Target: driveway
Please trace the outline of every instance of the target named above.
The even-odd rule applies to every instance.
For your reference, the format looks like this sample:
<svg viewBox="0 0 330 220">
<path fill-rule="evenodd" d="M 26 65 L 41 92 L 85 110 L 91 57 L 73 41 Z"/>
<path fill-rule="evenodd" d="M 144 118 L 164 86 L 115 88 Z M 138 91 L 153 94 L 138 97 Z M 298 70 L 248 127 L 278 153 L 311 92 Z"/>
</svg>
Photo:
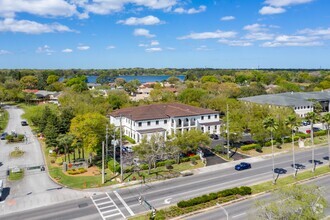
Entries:
<svg viewBox="0 0 330 220">
<path fill-rule="evenodd" d="M 51 180 L 46 172 L 42 170 L 37 166 L 44 165 L 44 161 L 41 147 L 36 137 L 32 133 L 30 126 L 21 126 L 21 116 L 24 111 L 14 106 L 5 106 L 5 108 L 9 113 L 9 121 L 6 130 L 9 134 L 13 129 L 19 134 L 25 134 L 27 138 L 27 142 L 7 144 L 5 140 L 0 140 L 0 162 L 3 164 L 0 167 L 0 179 L 4 180 L 4 196 L 3 200 L 0 204 L 0 215 L 38 207 L 64 201 L 83 197 L 83 193 L 73 190 L 67 189 L 63 189 Z M 19 167 L 24 169 L 24 178 L 18 181 L 8 181 L 6 174 L 7 170 L 13 167 Z M 15 149 L 15 147 L 18 147 L 25 152 L 23 156 L 19 158 L 10 158 L 9 153 Z M 36 167 L 35 169 L 26 169 L 29 167 Z"/>
</svg>

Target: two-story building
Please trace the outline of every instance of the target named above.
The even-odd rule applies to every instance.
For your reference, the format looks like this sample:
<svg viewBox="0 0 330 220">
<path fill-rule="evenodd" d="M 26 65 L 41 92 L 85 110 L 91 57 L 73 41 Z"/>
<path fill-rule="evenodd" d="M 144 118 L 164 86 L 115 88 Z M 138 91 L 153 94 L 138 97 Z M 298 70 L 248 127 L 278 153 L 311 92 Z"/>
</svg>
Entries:
<svg viewBox="0 0 330 220">
<path fill-rule="evenodd" d="M 110 123 L 113 123 L 117 127 L 123 126 L 122 127 L 123 134 L 132 138 L 138 143 L 145 137 L 148 139 L 154 134 L 158 134 L 163 135 L 166 139 L 168 135 L 173 135 L 180 132 L 188 131 L 192 129 L 199 129 L 205 133 L 216 134 L 220 134 L 220 125 L 221 125 L 218 112 L 213 110 L 196 107 L 178 103 L 171 103 L 169 104 L 154 104 L 150 105 L 126 108 L 120 109 L 115 111 L 110 114 Z"/>
</svg>

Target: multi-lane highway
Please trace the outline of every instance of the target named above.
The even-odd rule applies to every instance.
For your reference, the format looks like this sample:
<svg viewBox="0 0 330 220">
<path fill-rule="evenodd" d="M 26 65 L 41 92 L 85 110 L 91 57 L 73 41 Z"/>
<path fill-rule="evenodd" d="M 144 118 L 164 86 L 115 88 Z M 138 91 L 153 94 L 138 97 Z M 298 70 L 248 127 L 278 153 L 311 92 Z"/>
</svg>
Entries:
<svg viewBox="0 0 330 220">
<path fill-rule="evenodd" d="M 185 218 L 183 219 L 190 220 L 215 220 L 213 219 L 222 220 L 226 220 L 227 216 L 225 212 L 227 212 L 229 219 L 236 220 L 254 219 L 255 213 L 255 202 L 259 200 L 266 200 L 271 199 L 272 194 L 264 194 L 264 195 L 232 204 L 225 206 L 220 206 L 214 210 L 197 215 Z M 325 192 L 324 196 L 330 205 L 330 175 L 329 175 L 304 183 L 307 184 L 311 184 L 319 186 Z M 328 207 L 325 211 L 325 215 L 330 215 L 330 208 Z"/>
<path fill-rule="evenodd" d="M 0 216 L 0 219 L 97 219 L 123 219 L 142 212 L 148 211 L 148 208 L 139 204 L 138 197 L 143 196 L 147 202 L 156 208 L 159 208 L 173 204 L 183 199 L 191 198 L 199 195 L 216 191 L 236 186 L 249 185 L 259 182 L 270 180 L 272 177 L 272 167 L 270 157 L 256 159 L 254 158 L 245 159 L 252 163 L 252 169 L 238 172 L 233 169 L 235 162 L 203 168 L 197 171 L 198 174 L 191 176 L 178 178 L 170 180 L 134 186 L 115 190 L 104 190 L 95 194 L 90 194 L 90 197 L 35 209 L 3 216 Z M 292 155 L 288 154 L 275 156 L 275 167 L 284 169 L 288 174 L 292 174 Z M 296 153 L 296 163 L 304 165 L 308 169 L 312 168 L 309 161 L 311 158 L 311 150 Z M 323 163 L 328 162 L 323 158 L 327 156 L 328 149 L 324 147 L 315 150 L 315 159 Z"/>
</svg>

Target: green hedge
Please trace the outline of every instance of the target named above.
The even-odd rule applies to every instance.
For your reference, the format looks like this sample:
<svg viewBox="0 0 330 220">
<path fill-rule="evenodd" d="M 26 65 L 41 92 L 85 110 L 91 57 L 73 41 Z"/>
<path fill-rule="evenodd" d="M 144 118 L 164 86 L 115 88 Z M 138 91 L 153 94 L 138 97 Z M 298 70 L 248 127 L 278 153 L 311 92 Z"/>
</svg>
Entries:
<svg viewBox="0 0 330 220">
<path fill-rule="evenodd" d="M 131 138 L 128 136 L 124 135 L 124 139 L 128 141 L 132 144 L 136 144 L 135 140 Z"/>
<path fill-rule="evenodd" d="M 259 146 L 261 145 L 257 144 L 248 144 L 250 145 L 245 145 L 241 146 L 241 150 L 243 151 L 247 151 L 250 150 L 255 149 Z"/>
<path fill-rule="evenodd" d="M 113 173 L 120 172 L 120 165 L 116 160 L 115 163 L 115 167 L 114 164 L 114 160 L 112 159 L 108 161 L 108 166 L 109 170 L 113 172 Z"/>
<path fill-rule="evenodd" d="M 180 208 L 184 208 L 188 207 L 193 206 L 211 201 L 217 199 L 221 197 L 226 197 L 235 195 L 239 195 L 243 196 L 245 195 L 249 195 L 252 193 L 252 189 L 251 188 L 246 186 L 241 186 L 243 187 L 237 187 L 230 189 L 223 190 L 216 193 L 212 193 L 204 195 L 187 200 L 184 200 L 177 203 L 177 206 Z"/>
<path fill-rule="evenodd" d="M 314 132 L 314 136 L 316 137 L 319 136 L 323 136 L 327 134 L 327 131 L 325 130 L 320 130 L 322 131 Z"/>
</svg>

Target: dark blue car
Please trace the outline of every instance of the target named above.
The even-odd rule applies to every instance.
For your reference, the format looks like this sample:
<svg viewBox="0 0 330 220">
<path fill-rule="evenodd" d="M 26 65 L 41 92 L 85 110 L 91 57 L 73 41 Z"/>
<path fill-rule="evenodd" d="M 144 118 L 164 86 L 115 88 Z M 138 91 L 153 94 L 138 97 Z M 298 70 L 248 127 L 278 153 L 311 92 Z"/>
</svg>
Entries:
<svg viewBox="0 0 330 220">
<path fill-rule="evenodd" d="M 235 168 L 235 170 L 239 171 L 247 169 L 250 169 L 251 168 L 251 164 L 250 163 L 242 162 L 241 163 L 236 165 Z"/>
</svg>

